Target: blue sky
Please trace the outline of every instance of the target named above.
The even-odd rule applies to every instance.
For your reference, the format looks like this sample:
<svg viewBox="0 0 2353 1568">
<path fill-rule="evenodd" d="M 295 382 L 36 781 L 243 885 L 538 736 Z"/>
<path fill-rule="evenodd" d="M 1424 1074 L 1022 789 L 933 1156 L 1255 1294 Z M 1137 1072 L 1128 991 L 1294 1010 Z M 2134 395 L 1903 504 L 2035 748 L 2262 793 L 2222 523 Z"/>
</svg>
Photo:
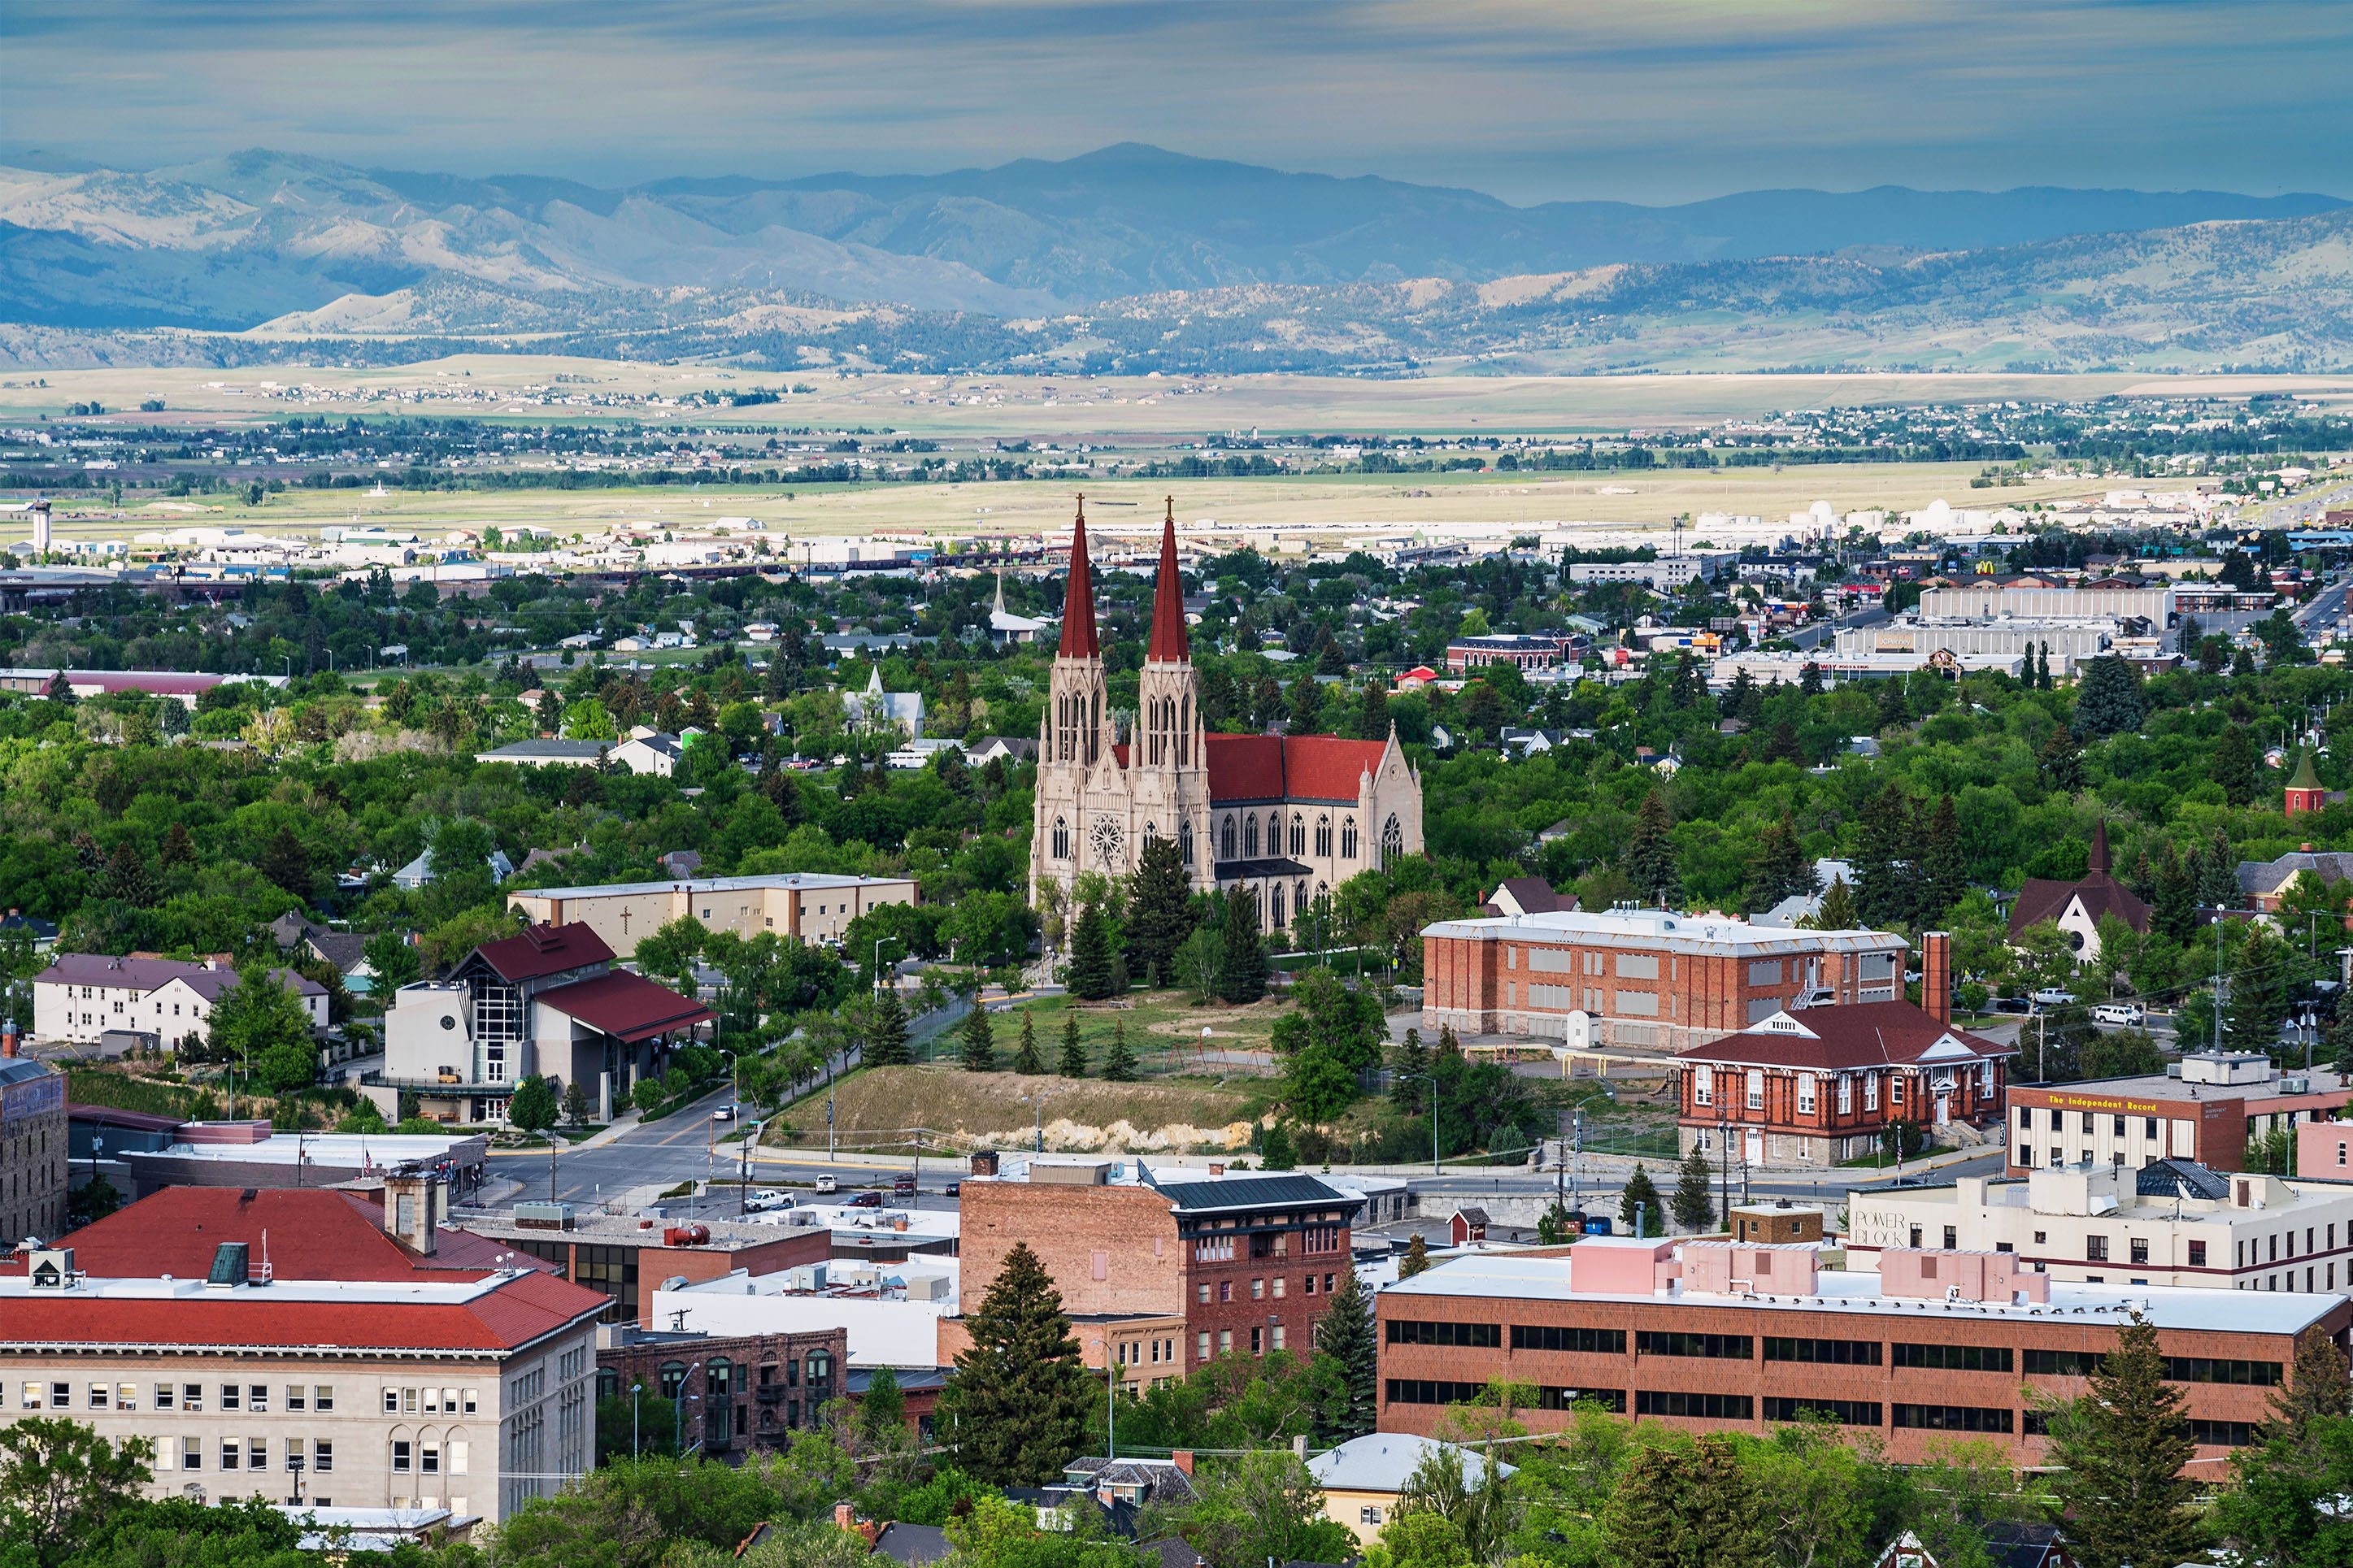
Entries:
<svg viewBox="0 0 2353 1568">
<path fill-rule="evenodd" d="M 467 174 L 542 173 L 611 185 L 673 174 L 923 171 L 1074 153 L 1124 140 L 1281 167 L 1476 187 L 1517 202 L 1583 196 L 1665 203 L 1758 187 L 2097 185 L 2353 193 L 2353 2 L 2333 0 L 1365 0 L 1338 4 L 1046 0 L 776 4 L 683 0 L 406 0 L 401 5 L 208 0 L 11 0 L 0 8 L 0 156 L 143 169 L 258 145 L 380 166 Z"/>
</svg>

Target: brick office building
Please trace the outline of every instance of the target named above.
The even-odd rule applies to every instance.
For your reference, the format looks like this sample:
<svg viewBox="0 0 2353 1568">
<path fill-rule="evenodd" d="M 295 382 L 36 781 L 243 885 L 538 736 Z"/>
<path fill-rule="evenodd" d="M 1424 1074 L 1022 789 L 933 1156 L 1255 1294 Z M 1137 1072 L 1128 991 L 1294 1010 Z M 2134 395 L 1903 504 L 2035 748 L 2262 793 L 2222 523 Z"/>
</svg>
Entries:
<svg viewBox="0 0 2353 1568">
<path fill-rule="evenodd" d="M 2281 1071 L 2264 1054 L 2191 1051 L 2163 1073 L 2060 1084 L 2016 1084 L 2009 1092 L 2008 1174 L 2020 1175 L 2032 1168 L 2096 1163 L 2137 1169 L 2160 1158 L 2185 1159 L 2222 1173 L 2244 1170 L 2251 1143 L 2269 1132 L 2330 1120 L 2348 1100 L 2348 1079 L 2330 1070 Z M 2021 1056 L 2031 1061 L 2031 1037 Z"/>
<path fill-rule="evenodd" d="M 1181 1375 L 1224 1353 L 1308 1352 L 1325 1302 L 1351 1266 L 1350 1228 L 1363 1200 L 1307 1174 L 1125 1170 L 1114 1180 L 1112 1161 L 1035 1161 L 1007 1175 L 969 1179 L 962 1187 L 961 1297 L 968 1311 L 978 1304 L 1016 1242 L 1026 1242 L 1054 1279 L 1072 1317 L 1158 1321 L 1151 1333 L 1117 1337 L 1118 1359 L 1144 1382 Z M 1183 1330 L 1171 1334 L 1162 1325 L 1180 1321 Z"/>
<path fill-rule="evenodd" d="M 2342 1346 L 2353 1338 L 2353 1301 L 2340 1296 L 2055 1283 L 2006 1254 L 1904 1249 L 1883 1252 L 1879 1275 L 1820 1269 L 1814 1247 L 1587 1237 L 1563 1256 L 1483 1254 L 1451 1260 L 1379 1292 L 1380 1431 L 1434 1434 L 1448 1405 L 1472 1399 L 1493 1378 L 1536 1386 L 1537 1405 L 1517 1416 L 1534 1431 L 1565 1429 L 1578 1401 L 1690 1430 L 1760 1431 L 1811 1410 L 1878 1436 L 1895 1463 L 1921 1463 L 1934 1444 L 1959 1433 L 2000 1440 L 2013 1465 L 2038 1463 L 2043 1446 L 2035 1394 L 2074 1398 L 2133 1310 L 2154 1322 L 2198 1445 L 2191 1474 L 2215 1475 L 2232 1449 L 2251 1443 L 2274 1388 L 2291 1376 L 2296 1337 L 2316 1328 Z"/>
<path fill-rule="evenodd" d="M 793 1433 L 818 1425 L 823 1405 L 843 1395 L 848 1356 L 847 1331 L 841 1328 L 723 1337 L 702 1332 L 645 1330 L 622 1323 L 599 1329 L 596 1353 L 596 1396 L 668 1405 L 685 1415 L 680 1429 L 684 1445 L 702 1440 L 705 1453 L 724 1458 L 788 1446 Z"/>
<path fill-rule="evenodd" d="M 653 1299 L 663 1280 L 677 1277 L 694 1283 L 722 1278 L 738 1268 L 757 1276 L 827 1261 L 832 1254 L 831 1232 L 823 1226 L 787 1226 L 717 1219 L 644 1223 L 628 1218 L 581 1215 L 564 1204 L 556 1219 L 540 1219 L 534 1214 L 547 1205 L 522 1205 L 509 1213 L 470 1213 L 463 1221 L 469 1231 L 553 1265 L 558 1275 L 609 1298 L 604 1321 L 654 1328 Z"/>
<path fill-rule="evenodd" d="M 1863 931 L 1832 931 L 1763 927 L 1722 916 L 1621 907 L 1606 912 L 1566 911 L 1440 921 L 1424 930 L 1424 1028 L 1449 1026 L 1466 1035 L 1518 1035 L 1565 1040 L 1573 1045 L 1678 1050 L 1749 1026 L 1788 1008 L 1900 999 L 1907 942 L 1898 934 Z"/>
</svg>

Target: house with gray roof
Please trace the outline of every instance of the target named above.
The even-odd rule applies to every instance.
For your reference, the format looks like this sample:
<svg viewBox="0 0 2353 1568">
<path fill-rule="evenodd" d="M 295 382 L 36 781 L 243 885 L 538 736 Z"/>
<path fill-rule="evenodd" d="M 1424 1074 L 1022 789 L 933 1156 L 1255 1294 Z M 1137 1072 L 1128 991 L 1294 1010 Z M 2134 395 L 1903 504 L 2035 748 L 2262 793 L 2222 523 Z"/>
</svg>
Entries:
<svg viewBox="0 0 2353 1568">
<path fill-rule="evenodd" d="M 225 957 L 195 963 L 145 957 L 63 953 L 33 979 L 36 1039 L 96 1045 L 111 1031 L 148 1035 L 167 1047 L 204 1033 L 212 1007 L 240 982 L 238 973 Z M 292 990 L 317 1032 L 329 1026 L 326 988 L 291 969 L 269 970 L 269 977 Z"/>
</svg>

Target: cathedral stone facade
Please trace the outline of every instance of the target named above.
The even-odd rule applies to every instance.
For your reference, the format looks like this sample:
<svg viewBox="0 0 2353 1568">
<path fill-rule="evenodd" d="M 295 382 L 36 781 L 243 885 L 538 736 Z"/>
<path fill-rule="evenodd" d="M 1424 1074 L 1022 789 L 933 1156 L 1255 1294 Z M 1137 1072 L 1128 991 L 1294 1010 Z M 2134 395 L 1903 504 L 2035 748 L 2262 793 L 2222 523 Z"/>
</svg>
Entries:
<svg viewBox="0 0 2353 1568">
<path fill-rule="evenodd" d="M 1148 838 L 1174 839 L 1196 889 L 1240 889 L 1257 901 L 1262 930 L 1288 929 L 1299 912 L 1353 876 L 1423 847 L 1420 784 L 1394 734 L 1380 742 L 1317 736 L 1217 734 L 1203 728 L 1184 614 L 1172 509 L 1164 527 L 1152 624 L 1131 738 L 1117 744 L 1097 632 L 1082 500 L 1072 538 L 1067 603 L 1040 733 L 1031 858 L 1031 902 L 1050 884 L 1068 893 L 1080 873 L 1133 876 Z"/>
</svg>

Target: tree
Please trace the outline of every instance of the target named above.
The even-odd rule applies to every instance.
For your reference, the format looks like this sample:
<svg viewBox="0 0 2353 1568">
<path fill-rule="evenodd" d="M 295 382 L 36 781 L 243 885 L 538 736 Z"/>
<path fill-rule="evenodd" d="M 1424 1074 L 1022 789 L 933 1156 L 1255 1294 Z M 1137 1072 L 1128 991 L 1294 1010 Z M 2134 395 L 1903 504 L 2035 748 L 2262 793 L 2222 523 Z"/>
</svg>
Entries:
<svg viewBox="0 0 2353 1568">
<path fill-rule="evenodd" d="M 2230 975 L 2224 1044 L 2229 1050 L 2271 1054 L 2281 1043 L 2280 1024 L 2285 1009 L 2285 972 L 2291 951 L 2263 926 L 2251 923 Z"/>
<path fill-rule="evenodd" d="M 877 1369 L 871 1376 L 868 1388 L 858 1403 L 856 1424 L 861 1434 L 871 1439 L 894 1437 L 903 1433 L 906 1422 L 904 1397 L 892 1369 L 886 1367 Z"/>
<path fill-rule="evenodd" d="M 1890 782 L 1865 803 L 1862 810 L 1855 850 L 1851 858 L 1855 873 L 1854 899 L 1862 920 L 1876 927 L 1911 923 L 1917 900 L 1913 859 L 1915 846 L 1911 804 L 1899 784 Z"/>
<path fill-rule="evenodd" d="M 58 1561 L 97 1531 L 110 1517 L 137 1503 L 142 1489 L 152 1480 L 153 1443 L 142 1436 L 112 1443 L 84 1425 L 63 1417 L 28 1415 L 0 1428 L 0 1538 L 30 1544 L 42 1561 Z"/>
<path fill-rule="evenodd" d="M 1173 979 L 1193 996 L 1197 1004 L 1207 1004 L 1219 994 L 1224 951 L 1222 932 L 1205 926 L 1195 928 L 1179 945 L 1175 955 Z"/>
<path fill-rule="evenodd" d="M 561 1107 L 564 1122 L 576 1131 L 586 1126 L 596 1110 L 581 1080 L 576 1078 L 565 1087 Z"/>
<path fill-rule="evenodd" d="M 1294 1112 L 1319 1125 L 1333 1120 L 1358 1098 L 1360 1078 L 1378 1066 L 1385 1020 L 1377 998 L 1368 991 L 1351 991 L 1330 968 L 1319 965 L 1301 974 L 1292 989 L 1297 1007 L 1275 1022 L 1271 1043 L 1274 1056 L 1285 1064 L 1287 1094 Z"/>
<path fill-rule="evenodd" d="M 1682 880 L 1672 839 L 1672 818 L 1662 788 L 1653 788 L 1641 803 L 1624 859 L 1624 872 L 1641 897 L 1657 907 L 1672 907 L 1681 897 Z"/>
<path fill-rule="evenodd" d="M 1114 1018 L 1113 1042 L 1105 1059 L 1103 1075 L 1104 1080 L 1110 1082 L 1132 1082 L 1137 1076 L 1136 1062 L 1127 1041 L 1124 1018 Z"/>
<path fill-rule="evenodd" d="M 1877 710 L 1874 728 L 1880 734 L 1901 728 L 1912 719 L 1905 685 L 1901 679 L 1887 679 L 1881 683 L 1877 701 Z"/>
<path fill-rule="evenodd" d="M 2086 733 L 2101 736 L 2138 731 L 2147 715 L 2147 701 L 2137 669 L 2120 656 L 2112 655 L 2093 659 L 2084 667 L 2076 700 L 2075 727 Z"/>
<path fill-rule="evenodd" d="M 1417 1027 L 1408 1027 L 1400 1044 L 1392 1053 L 1391 1067 L 1392 1073 L 1391 1101 L 1401 1111 L 1409 1116 L 1419 1116 L 1425 1108 L 1426 1078 L 1430 1070 L 1430 1058 Z"/>
<path fill-rule="evenodd" d="M 1072 956 L 1067 982 L 1071 996 L 1089 1001 L 1107 1000 L 1116 993 L 1113 968 L 1114 952 L 1110 917 L 1100 906 L 1091 904 L 1082 911 L 1074 926 Z"/>
<path fill-rule="evenodd" d="M 1156 987 L 1171 984 L 1176 974 L 1176 957 L 1179 946 L 1194 928 L 1191 896 L 1176 842 L 1154 836 L 1145 839 L 1130 891 L 1127 927 L 1131 967 L 1146 977 L 1147 984 Z"/>
<path fill-rule="evenodd" d="M 558 1097 L 545 1077 L 534 1075 L 523 1079 L 509 1100 L 507 1118 L 510 1126 L 527 1134 L 536 1135 L 544 1133 L 554 1126 L 559 1113 Z"/>
<path fill-rule="evenodd" d="M 403 986 L 415 983 L 422 977 L 422 964 L 415 948 L 397 931 L 386 930 L 371 934 L 364 947 L 364 957 L 373 974 L 373 994 L 386 998 Z"/>
<path fill-rule="evenodd" d="M 1967 889 L 1967 857 L 1953 795 L 1944 793 L 1926 826 L 1919 860 L 1917 919 L 1926 926 L 1940 923 Z"/>
<path fill-rule="evenodd" d="M 861 1048 L 861 1065 L 871 1068 L 904 1066 L 910 1061 L 907 1013 L 895 986 L 881 986 L 867 1014 L 866 1037 Z"/>
<path fill-rule="evenodd" d="M 309 851 L 290 826 L 280 826 L 265 847 L 258 868 L 270 881 L 300 899 L 307 900 L 311 893 L 312 870 Z"/>
<path fill-rule="evenodd" d="M 2064 1468 L 2052 1484 L 2066 1509 L 2069 1543 L 2084 1568 L 2125 1568 L 2127 1563 L 2175 1563 L 2203 1558 L 2206 1534 L 2193 1506 L 2199 1486 L 2182 1472 L 2195 1452 L 2181 1391 L 2168 1384 L 2156 1326 L 2135 1312 L 2118 1331 L 2118 1344 L 2090 1374 L 2088 1393 L 2051 1423 L 2050 1459 Z"/>
<path fill-rule="evenodd" d="M 2261 752 L 2253 731 L 2244 724 L 2226 723 L 2208 758 L 2208 776 L 2221 787 L 2229 805 L 2242 807 L 2252 804 L 2257 793 Z"/>
<path fill-rule="evenodd" d="M 729 1550 L 777 1514 L 780 1465 L 737 1468 L 699 1457 L 683 1459 L 649 1454 L 646 1458 L 617 1457 L 551 1496 L 535 1499 L 500 1527 L 497 1561 L 516 1568 L 556 1568 L 563 1564 L 597 1564 L 599 1568 L 657 1568 L 693 1544 Z M 659 1398 L 640 1402 L 649 1416 Z M 618 1425 L 625 1440 L 628 1426 L 626 1415 Z"/>
<path fill-rule="evenodd" d="M 1229 1004 L 1247 1005 L 1257 1002 L 1265 993 L 1267 966 L 1259 928 L 1256 903 L 1248 888 L 1237 887 L 1227 891 L 1219 994 Z"/>
<path fill-rule="evenodd" d="M 1078 1020 L 1075 1011 L 1065 1010 L 1061 1047 L 1058 1070 L 1063 1077 L 1082 1078 L 1088 1076 L 1091 1065 L 1081 1043 Z"/>
<path fill-rule="evenodd" d="M 2081 745 L 2073 731 L 2065 725 L 2055 725 L 2038 753 L 2038 765 L 2048 786 L 2056 793 L 2071 795 L 2084 787 L 2084 777 Z"/>
<path fill-rule="evenodd" d="M 1664 1235 L 1668 1215 L 1660 1194 L 1644 1164 L 1638 1163 L 1621 1194 L 1619 1219 L 1626 1234 L 1648 1237 Z"/>
<path fill-rule="evenodd" d="M 1020 1031 L 1018 1050 L 1011 1070 L 1023 1075 L 1039 1075 L 1045 1070 L 1037 1046 L 1034 1016 L 1027 1006 L 1020 1010 Z"/>
<path fill-rule="evenodd" d="M 1860 929 L 1862 917 L 1852 890 L 1843 878 L 1834 878 L 1830 888 L 1825 890 L 1812 924 L 1816 930 L 1839 931 Z"/>
<path fill-rule="evenodd" d="M 961 1041 L 961 1066 L 969 1072 L 990 1072 L 996 1069 L 993 1031 L 985 1005 L 976 995 L 972 1002 L 970 1010 L 959 1026 Z"/>
<path fill-rule="evenodd" d="M 257 963 L 240 968 L 237 982 L 214 1005 L 208 1020 L 207 1045 L 216 1058 L 239 1064 L 242 1072 L 275 1094 L 311 1087 L 317 1076 L 317 1053 L 311 1016 L 290 986 Z"/>
<path fill-rule="evenodd" d="M 1425 1272 L 1431 1267 L 1425 1238 L 1418 1232 L 1411 1237 L 1406 1254 L 1399 1261 L 1398 1279 L 1403 1279 L 1414 1278 Z"/>
<path fill-rule="evenodd" d="M 2238 1562 L 2265 1564 L 2340 1563 L 2353 1560 L 2353 1518 L 2327 1502 L 2353 1491 L 2353 1384 L 2348 1384 L 2347 1360 L 2322 1331 L 2309 1330 L 2298 1338 L 2288 1383 L 2272 1395 L 2270 1417 L 2256 1429 L 2257 1444 L 2232 1454 L 2232 1487 L 2216 1501 L 2217 1531 Z"/>
<path fill-rule="evenodd" d="M 1671 1205 L 1675 1224 L 1689 1233 L 1712 1229 L 1717 1219 L 1711 1194 L 1712 1174 L 1705 1153 L 1694 1145 L 1683 1160 Z"/>
<path fill-rule="evenodd" d="M 681 915 L 638 940 L 634 955 L 641 973 L 685 985 L 691 985 L 695 962 L 705 951 L 711 932 L 689 913 Z"/>
<path fill-rule="evenodd" d="M 955 1358 L 955 1370 L 942 1396 L 943 1426 L 960 1468 L 984 1483 L 998 1486 L 1038 1486 L 1058 1479 L 1065 1463 L 1078 1449 L 1092 1404 L 1090 1382 L 1053 1281 L 1025 1242 L 1017 1242 L 967 1324 L 970 1342 Z"/>
<path fill-rule="evenodd" d="M 1765 1568 L 1771 1562 L 1770 1531 L 1774 1510 L 1764 1504 L 1730 1437 L 1711 1433 L 1690 1443 L 1640 1447 L 1624 1465 L 1604 1510 L 1604 1531 L 1615 1568 Z"/>
<path fill-rule="evenodd" d="M 2288 1382 L 2273 1394 L 2268 1416 L 2256 1434 L 2265 1443 L 2279 1438 L 2300 1447 L 2310 1443 L 2316 1422 L 2353 1418 L 2353 1384 L 2348 1384 L 2348 1357 L 2323 1331 L 2308 1329 L 2297 1339 Z"/>
<path fill-rule="evenodd" d="M 197 857 L 192 837 L 184 822 L 174 821 L 166 834 L 158 852 L 159 862 L 167 868 L 194 864 Z"/>
<path fill-rule="evenodd" d="M 1322 1493 L 1301 1458 L 1287 1448 L 1261 1448 L 1243 1455 L 1197 1478 L 1195 1500 L 1182 1510 L 1176 1527 L 1185 1541 L 1210 1563 L 1255 1565 L 1266 1562 L 1338 1562 L 1353 1553 L 1355 1539 L 1346 1527 L 1324 1516 Z"/>
<path fill-rule="evenodd" d="M 1788 897 L 1811 894 L 1818 889 L 1817 876 L 1805 852 L 1793 818 L 1786 808 L 1778 821 L 1768 824 L 1758 837 L 1758 853 L 1750 868 L 1746 903 L 1750 910 L 1763 911 Z"/>
<path fill-rule="evenodd" d="M 1355 1269 L 1343 1272 L 1339 1288 L 1327 1300 L 1325 1315 L 1317 1325 L 1314 1337 L 1317 1354 L 1330 1358 L 1339 1371 L 1338 1397 L 1326 1403 L 1318 1429 L 1318 1440 L 1334 1444 L 1371 1432 L 1377 1427 L 1378 1384 L 1377 1342 L 1370 1299 Z"/>
<path fill-rule="evenodd" d="M 1294 1144 L 1286 1123 L 1278 1119 L 1265 1132 L 1260 1152 L 1261 1167 L 1269 1172 L 1295 1170 L 1297 1160 Z"/>
</svg>

